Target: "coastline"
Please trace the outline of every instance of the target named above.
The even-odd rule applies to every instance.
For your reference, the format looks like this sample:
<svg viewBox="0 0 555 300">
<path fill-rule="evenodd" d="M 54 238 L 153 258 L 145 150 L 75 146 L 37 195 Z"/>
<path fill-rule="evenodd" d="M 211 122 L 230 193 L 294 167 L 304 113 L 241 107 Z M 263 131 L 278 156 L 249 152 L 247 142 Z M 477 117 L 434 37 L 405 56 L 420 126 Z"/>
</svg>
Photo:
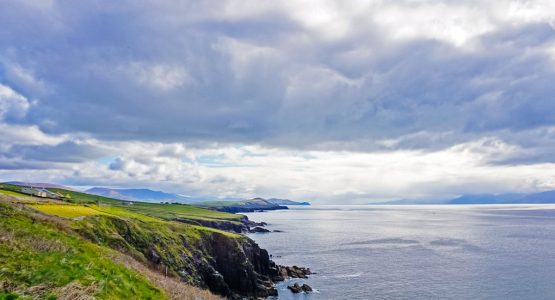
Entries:
<svg viewBox="0 0 555 300">
<path fill-rule="evenodd" d="M 302 262 L 296 262 L 282 265 L 274 262 L 280 271 L 280 277 L 273 283 L 277 293 L 266 298 L 274 300 L 279 299 L 283 296 L 286 298 L 292 297 L 294 295 L 303 295 L 307 296 L 318 291 L 313 289 L 313 287 L 307 284 L 307 280 L 315 274 L 309 266 L 301 267 L 297 266 L 302 264 Z M 264 236 L 266 237 L 270 235 L 284 233 L 284 231 L 279 229 L 269 229 L 265 227 L 273 225 L 261 220 L 262 218 L 255 221 L 250 220 L 248 215 L 244 215 L 250 224 L 255 224 L 263 228 L 263 231 L 254 230 L 249 230 L 243 233 L 243 234 L 257 243 L 256 237 L 260 236 Z M 270 259 L 280 259 L 281 255 L 276 255 L 270 254 Z M 249 212 L 250 215 L 262 213 L 265 211 L 257 211 Z M 281 293 L 288 293 L 285 296 Z M 302 207 L 307 205 L 298 205 Z M 266 251 L 271 251 L 267 249 Z"/>
<path fill-rule="evenodd" d="M 278 295 L 276 284 L 290 278 L 302 278 L 310 274 L 310 269 L 276 264 L 269 253 L 255 242 L 247 233 L 261 232 L 266 223 L 249 221 L 248 217 L 196 208 L 188 205 L 140 203 L 136 202 L 132 205 L 121 201 L 74 192 L 65 199 L 45 199 L 16 194 L 0 193 L 0 214 L 2 218 L 1 226 L 12 226 L 14 231 L 25 232 L 33 236 L 35 240 L 45 238 L 31 228 L 37 227 L 44 228 L 44 232 L 54 232 L 65 241 L 77 241 L 81 244 L 94 245 L 106 253 L 119 253 L 129 258 L 124 262 L 131 262 L 127 271 L 136 275 L 149 269 L 153 278 L 169 277 L 179 285 L 193 286 L 230 299 L 257 299 Z M 3 292 L 24 295 L 31 293 L 30 287 L 19 281 L 11 283 Z M 67 281 L 69 271 L 65 266 L 49 267 L 49 271 L 54 269 L 59 279 L 57 284 L 62 287 L 72 283 Z M 168 287 L 158 282 L 142 282 L 154 292 Z M 68 255 L 64 250 L 74 246 L 68 243 L 51 250 L 61 257 Z M 32 240 L 10 237 L 13 245 L 25 244 Z M 0 273 L 0 282 L 5 274 L 16 274 L 20 269 L 8 269 Z M 120 255 L 106 257 L 106 264 L 119 264 L 111 257 L 122 257 Z M 10 266 L 13 256 L 3 256 L 4 264 Z M 22 270 L 35 276 L 35 267 L 27 267 Z M 17 247 L 8 251 L 17 253 L 23 249 Z M 163 297 L 159 299 L 182 299 L 173 297 Z"/>
</svg>

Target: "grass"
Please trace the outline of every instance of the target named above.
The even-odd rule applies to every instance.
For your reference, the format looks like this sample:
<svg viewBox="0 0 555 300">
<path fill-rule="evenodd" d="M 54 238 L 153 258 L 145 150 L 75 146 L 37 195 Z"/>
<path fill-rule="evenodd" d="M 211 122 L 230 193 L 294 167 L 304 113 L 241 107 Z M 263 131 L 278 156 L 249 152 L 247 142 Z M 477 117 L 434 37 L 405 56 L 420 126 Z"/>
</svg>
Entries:
<svg viewBox="0 0 555 300">
<path fill-rule="evenodd" d="M 211 210 L 184 204 L 167 204 L 145 203 L 135 202 L 134 204 L 126 207 L 127 210 L 144 214 L 150 216 L 167 220 L 171 220 L 179 218 L 195 220 L 218 221 L 227 221 L 239 223 L 243 216 L 235 214 L 228 213 Z"/>
<path fill-rule="evenodd" d="M 62 189 L 48 189 L 59 193 L 65 196 L 68 202 L 80 204 L 90 204 L 109 205 L 113 207 L 120 207 L 127 211 L 138 213 L 152 217 L 168 220 L 172 220 L 178 218 L 194 220 L 239 222 L 244 216 L 234 214 L 216 211 L 185 204 L 165 204 L 157 203 L 135 202 L 131 205 L 125 201 L 78 192 L 70 191 Z"/>
<path fill-rule="evenodd" d="M 203 279 L 194 262 L 210 248 L 205 248 L 215 239 L 223 238 L 230 243 L 230 250 L 242 251 L 239 245 L 245 241 L 246 237 L 226 231 L 174 221 L 174 219 L 205 220 L 219 222 L 239 222 L 243 216 L 205 209 L 189 205 L 146 203 L 136 202 L 131 205 L 127 202 L 114 199 L 59 189 L 50 189 L 65 196 L 64 200 L 42 199 L 26 197 L 16 192 L 18 187 L 10 187 L 4 195 L 0 194 L 0 299 L 76 299 L 219 299 L 208 292 L 185 284 L 179 279 L 167 279 L 162 277 L 159 270 L 150 270 L 143 264 L 149 262 L 159 266 L 169 266 L 169 274 L 195 285 L 203 285 Z M 200 259 L 212 259 L 207 256 Z"/>
<path fill-rule="evenodd" d="M 10 190 L 4 190 L 0 189 L 0 193 L 5 195 L 16 196 L 25 196 L 25 194 L 24 194 Z"/>
<path fill-rule="evenodd" d="M 27 206 L 44 213 L 55 216 L 72 219 L 90 216 L 101 215 L 136 220 L 145 223 L 150 223 L 155 224 L 158 226 L 172 228 L 183 233 L 186 233 L 191 230 L 198 231 L 217 232 L 227 236 L 236 238 L 241 236 L 236 234 L 216 229 L 200 226 L 178 223 L 170 222 L 164 219 L 130 211 L 126 208 L 106 205 L 88 205 L 62 204 L 41 204 L 34 203 L 32 204 L 27 204 Z"/>
<path fill-rule="evenodd" d="M 54 188 L 47 189 L 53 192 L 57 192 L 64 196 L 66 200 L 73 203 L 86 204 L 109 204 L 114 205 L 121 204 L 123 201 L 111 198 L 100 196 L 93 195 L 79 192 L 62 189 Z"/>
<path fill-rule="evenodd" d="M 3 183 L 5 184 L 0 184 L 0 189 L 13 191 L 18 193 L 21 192 L 21 187 L 17 185 L 7 184 Z"/>
<path fill-rule="evenodd" d="M 209 291 L 200 289 L 183 283 L 179 279 L 171 277 L 166 277 L 160 273 L 146 267 L 142 264 L 128 256 L 119 254 L 114 259 L 114 260 L 123 264 L 134 270 L 143 274 L 152 282 L 156 283 L 156 285 L 161 287 L 171 299 L 188 300 L 221 300 L 224 298 L 211 294 Z"/>
<path fill-rule="evenodd" d="M 244 201 L 206 201 L 204 202 L 200 202 L 199 205 L 203 207 L 221 207 L 237 205 L 242 205 L 246 202 Z"/>
<path fill-rule="evenodd" d="M 83 236 L 95 243 L 109 247 L 143 261 L 148 260 L 153 261 L 160 266 L 168 266 L 169 274 L 176 277 L 181 277 L 190 284 L 196 285 L 203 281 L 199 276 L 199 272 L 193 261 L 198 258 L 199 250 L 204 248 L 207 242 L 219 235 L 237 243 L 246 238 L 241 235 L 210 228 L 177 222 L 167 221 L 152 217 L 143 216 L 139 218 L 118 216 L 109 214 L 99 214 L 101 215 L 90 216 L 72 223 L 73 228 Z M 121 212 L 117 208 L 113 211 L 117 214 Z"/>
<path fill-rule="evenodd" d="M 111 208 L 116 215 L 122 216 L 128 212 L 132 212 L 148 216 L 166 220 L 181 219 L 210 221 L 226 221 L 239 223 L 243 216 L 235 214 L 227 213 L 194 206 L 185 204 L 169 204 L 136 202 L 129 206 L 129 202 L 106 197 L 93 195 L 69 190 L 54 188 L 49 188 L 50 191 L 57 192 L 64 196 L 64 201 L 75 204 L 84 204 L 92 208 L 96 204 L 98 210 L 105 212 L 109 210 L 106 206 Z M 63 208 L 53 207 L 43 207 L 44 212 L 59 216 L 72 218 L 94 214 L 94 212 L 88 209 L 64 207 Z M 0 191 L 15 196 L 24 196 L 18 192 L 21 188 L 15 185 L 4 184 L 0 187 L 5 189 Z M 139 218 L 136 214 L 128 217 L 132 217 Z M 114 210 L 119 206 L 122 210 Z"/>
<path fill-rule="evenodd" d="M 80 205 L 58 204 L 31 204 L 29 206 L 35 209 L 48 214 L 66 218 L 75 218 L 87 216 L 94 215 L 102 214 L 103 212 L 99 210 L 89 207 Z"/>
<path fill-rule="evenodd" d="M 5 298 L 8 293 L 16 294 L 25 299 L 87 298 L 94 297 L 98 299 L 166 299 L 165 294 L 154 286 L 141 275 L 109 260 L 114 251 L 86 241 L 65 228 L 63 224 L 39 215 L 34 216 L 21 207 L 0 203 L 0 286 L 9 287 L 8 292 L 1 297 Z"/>
</svg>

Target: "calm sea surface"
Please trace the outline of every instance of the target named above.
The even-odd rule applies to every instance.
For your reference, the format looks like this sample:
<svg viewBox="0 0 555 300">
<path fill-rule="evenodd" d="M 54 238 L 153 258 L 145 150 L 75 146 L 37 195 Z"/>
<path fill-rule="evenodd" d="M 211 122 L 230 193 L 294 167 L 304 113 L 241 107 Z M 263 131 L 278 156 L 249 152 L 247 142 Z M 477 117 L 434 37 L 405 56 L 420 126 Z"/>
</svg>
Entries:
<svg viewBox="0 0 555 300">
<path fill-rule="evenodd" d="M 250 220 L 269 222 L 268 229 L 285 231 L 281 233 L 249 235 L 262 247 L 269 250 L 278 264 L 306 266 L 318 273 L 307 280 L 296 280 L 308 284 L 319 291 L 310 295 L 293 295 L 285 287 L 295 281 L 289 281 L 278 285 L 280 299 L 555 299 L 555 205 L 490 205 L 426 206 L 328 206 L 294 207 L 287 211 L 279 211 L 247 214 Z"/>
</svg>

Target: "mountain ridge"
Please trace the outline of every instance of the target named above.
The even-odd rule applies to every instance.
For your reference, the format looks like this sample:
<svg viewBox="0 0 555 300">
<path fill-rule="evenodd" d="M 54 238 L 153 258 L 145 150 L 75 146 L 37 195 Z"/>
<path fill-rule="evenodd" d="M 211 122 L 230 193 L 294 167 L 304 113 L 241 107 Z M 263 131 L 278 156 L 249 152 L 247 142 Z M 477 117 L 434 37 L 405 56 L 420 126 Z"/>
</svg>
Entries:
<svg viewBox="0 0 555 300">
<path fill-rule="evenodd" d="M 120 189 L 116 188 L 94 187 L 86 190 L 83 192 L 90 194 L 118 199 L 126 201 L 135 201 L 158 202 L 168 202 L 191 203 L 207 200 L 204 198 L 197 198 L 159 191 L 146 188 L 140 188 Z"/>
<path fill-rule="evenodd" d="M 555 204 L 555 190 L 550 190 L 548 191 L 533 193 L 511 193 L 489 194 L 486 193 L 482 194 L 464 194 L 454 198 L 448 199 L 427 200 L 411 199 L 404 199 L 375 203 L 368 203 L 371 204 L 403 205 L 442 204 L 446 205 L 467 204 Z"/>
</svg>

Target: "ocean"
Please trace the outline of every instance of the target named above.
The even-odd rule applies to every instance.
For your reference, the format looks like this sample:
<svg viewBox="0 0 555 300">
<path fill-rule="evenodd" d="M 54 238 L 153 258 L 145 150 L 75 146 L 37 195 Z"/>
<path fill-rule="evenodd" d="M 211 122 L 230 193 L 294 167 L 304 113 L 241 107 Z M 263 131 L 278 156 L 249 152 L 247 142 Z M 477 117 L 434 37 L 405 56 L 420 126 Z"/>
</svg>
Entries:
<svg viewBox="0 0 555 300">
<path fill-rule="evenodd" d="M 305 280 L 291 280 L 278 284 L 279 300 L 292 299 L 555 299 L 555 205 L 426 205 L 410 206 L 380 205 L 346 206 L 327 206 L 291 207 L 287 210 L 245 214 L 252 220 L 267 222 L 270 230 L 284 231 L 249 235 L 263 248 L 267 249 L 278 264 L 308 267 L 316 274 Z M 287 285 L 296 282 L 307 283 L 317 291 L 311 294 L 293 294 L 287 290 Z"/>
</svg>

